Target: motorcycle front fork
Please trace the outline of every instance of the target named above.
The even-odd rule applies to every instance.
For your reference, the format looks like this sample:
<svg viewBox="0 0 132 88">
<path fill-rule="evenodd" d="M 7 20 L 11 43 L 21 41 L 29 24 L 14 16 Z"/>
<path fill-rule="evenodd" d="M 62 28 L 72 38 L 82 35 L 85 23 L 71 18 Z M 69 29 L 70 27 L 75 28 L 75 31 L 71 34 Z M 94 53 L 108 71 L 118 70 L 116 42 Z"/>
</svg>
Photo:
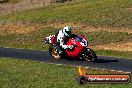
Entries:
<svg viewBox="0 0 132 88">
<path fill-rule="evenodd" d="M 80 59 L 83 59 L 87 58 L 89 53 L 90 53 L 90 49 L 87 49 L 87 51 L 82 52 L 79 56 Z"/>
<path fill-rule="evenodd" d="M 84 59 L 84 55 L 86 54 L 82 53 L 79 55 L 79 59 L 83 60 Z"/>
</svg>

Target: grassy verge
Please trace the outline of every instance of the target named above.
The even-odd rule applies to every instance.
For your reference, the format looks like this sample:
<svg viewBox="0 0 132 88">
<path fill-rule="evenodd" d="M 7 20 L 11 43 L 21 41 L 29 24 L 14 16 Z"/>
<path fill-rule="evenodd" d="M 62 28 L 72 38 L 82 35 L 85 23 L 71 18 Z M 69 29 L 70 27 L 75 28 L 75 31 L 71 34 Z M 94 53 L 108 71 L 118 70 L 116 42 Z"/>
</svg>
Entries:
<svg viewBox="0 0 132 88">
<path fill-rule="evenodd" d="M 43 63 L 35 61 L 22 60 L 10 59 L 4 58 L 0 58 L 0 87 L 3 88 L 30 88 L 28 87 L 35 88 L 68 88 L 66 87 L 73 88 L 97 88 L 99 87 L 104 88 L 102 87 L 109 88 L 131 88 L 132 86 L 132 82 L 131 82 L 128 84 L 96 84 L 78 85 L 76 82 L 76 78 L 78 75 L 78 70 L 76 67 L 64 66 L 60 66 Z M 105 71 L 92 69 L 91 69 L 87 69 L 87 74 L 120 74 L 116 72 Z"/>
<path fill-rule="evenodd" d="M 0 17 L 0 21 L 5 23 L 17 21 L 30 22 L 40 23 L 47 22 L 52 22 L 63 21 L 67 22 L 71 21 L 72 22 L 76 22 L 85 23 L 89 25 L 100 26 L 105 26 L 124 27 L 128 27 L 132 28 L 132 10 L 131 12 L 132 5 L 132 1 L 130 0 L 81 0 L 81 1 L 69 3 L 57 4 L 53 5 L 38 9 L 26 11 L 18 13 L 16 13 L 9 15 Z"/>
<path fill-rule="evenodd" d="M 116 57 L 125 58 L 132 59 L 132 52 L 128 51 L 130 52 L 127 51 L 127 52 L 120 51 L 108 50 L 95 50 L 97 55 L 110 56 Z"/>
</svg>

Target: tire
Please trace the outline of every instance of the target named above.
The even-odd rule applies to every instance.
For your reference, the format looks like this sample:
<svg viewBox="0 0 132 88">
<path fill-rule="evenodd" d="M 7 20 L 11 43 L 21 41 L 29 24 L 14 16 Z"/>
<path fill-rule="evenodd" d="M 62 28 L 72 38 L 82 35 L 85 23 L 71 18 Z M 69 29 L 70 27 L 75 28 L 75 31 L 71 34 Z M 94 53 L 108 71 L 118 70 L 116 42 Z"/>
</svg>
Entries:
<svg viewBox="0 0 132 88">
<path fill-rule="evenodd" d="M 97 60 L 97 56 L 95 52 L 91 49 L 90 48 L 86 48 L 85 52 L 84 55 L 85 53 L 84 59 L 87 61 L 95 62 Z"/>
<path fill-rule="evenodd" d="M 62 55 L 59 55 L 55 46 L 51 45 L 49 47 L 49 52 L 51 56 L 52 56 L 54 60 L 57 60 L 62 58 Z"/>
<path fill-rule="evenodd" d="M 77 83 L 80 84 L 85 84 L 86 82 L 86 78 L 83 76 L 78 76 L 76 79 Z"/>
</svg>

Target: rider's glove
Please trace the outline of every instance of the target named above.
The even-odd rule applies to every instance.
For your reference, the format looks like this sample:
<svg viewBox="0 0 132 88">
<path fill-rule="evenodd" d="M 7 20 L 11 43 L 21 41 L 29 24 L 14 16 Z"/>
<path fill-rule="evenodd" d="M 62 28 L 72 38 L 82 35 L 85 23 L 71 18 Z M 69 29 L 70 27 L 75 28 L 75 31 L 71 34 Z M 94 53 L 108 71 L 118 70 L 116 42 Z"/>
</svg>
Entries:
<svg viewBox="0 0 132 88">
<path fill-rule="evenodd" d="M 69 49 L 73 49 L 74 46 L 72 45 L 68 45 L 68 46 Z"/>
</svg>

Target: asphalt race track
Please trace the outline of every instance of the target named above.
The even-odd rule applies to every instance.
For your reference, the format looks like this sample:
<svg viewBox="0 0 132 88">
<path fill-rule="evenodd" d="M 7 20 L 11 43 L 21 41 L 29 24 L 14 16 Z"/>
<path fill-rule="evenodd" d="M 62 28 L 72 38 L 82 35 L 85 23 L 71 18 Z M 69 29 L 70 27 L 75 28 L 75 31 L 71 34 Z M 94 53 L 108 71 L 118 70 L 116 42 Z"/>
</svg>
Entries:
<svg viewBox="0 0 132 88">
<path fill-rule="evenodd" d="M 102 56 L 98 56 L 98 60 L 95 62 L 90 62 L 78 60 L 69 58 L 70 59 L 61 59 L 56 61 L 54 60 L 53 59 L 49 54 L 48 51 L 44 51 L 30 50 L 22 49 L 6 48 L 0 48 L 0 57 L 15 58 L 32 60 L 46 62 L 48 63 L 59 64 L 71 65 L 76 66 L 81 66 L 93 68 L 106 69 L 110 70 L 114 70 L 128 72 L 132 72 L 132 59 L 130 60 L 131 59 L 119 58 L 110 57 Z"/>
</svg>

